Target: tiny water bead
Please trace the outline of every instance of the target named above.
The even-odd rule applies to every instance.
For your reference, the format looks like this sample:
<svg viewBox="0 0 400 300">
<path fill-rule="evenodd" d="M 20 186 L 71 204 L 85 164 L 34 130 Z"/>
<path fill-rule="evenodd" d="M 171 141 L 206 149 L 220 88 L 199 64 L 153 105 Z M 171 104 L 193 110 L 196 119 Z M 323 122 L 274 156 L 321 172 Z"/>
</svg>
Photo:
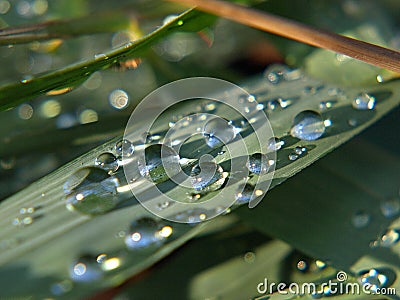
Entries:
<svg viewBox="0 0 400 300">
<path fill-rule="evenodd" d="M 293 125 L 290 132 L 292 136 L 304 140 L 311 141 L 316 140 L 324 134 L 325 130 L 325 126 L 324 121 L 321 115 L 317 112 L 311 110 L 307 110 L 301 112 L 295 116 L 294 120 Z"/>
<path fill-rule="evenodd" d="M 352 104 L 353 108 L 357 109 L 358 110 L 370 110 L 374 109 L 376 101 L 375 97 L 372 96 L 367 93 L 363 92 L 355 97 L 353 100 Z"/>
<path fill-rule="evenodd" d="M 307 152 L 307 148 L 305 147 L 300 146 L 296 146 L 294 149 L 294 153 L 298 155 L 302 155 Z"/>
<path fill-rule="evenodd" d="M 319 104 L 319 109 L 324 111 L 330 109 L 335 105 L 336 101 L 331 100 L 329 101 L 321 101 Z"/>
<path fill-rule="evenodd" d="M 388 279 L 386 275 L 385 274 L 381 274 L 378 270 L 374 269 L 372 269 L 360 273 L 360 275 L 359 279 L 362 285 L 367 287 L 370 292 L 375 293 L 380 289 L 383 287 L 385 287 L 388 281 Z"/>
<path fill-rule="evenodd" d="M 246 164 L 246 166 L 251 173 L 258 174 L 264 174 L 268 172 L 275 163 L 275 161 L 271 159 L 266 155 L 261 153 L 255 153 L 248 157 L 249 158 Z"/>
<path fill-rule="evenodd" d="M 144 217 L 139 219 L 132 222 L 129 230 L 126 235 L 125 239 L 125 243 L 128 249 L 132 250 L 136 250 L 148 248 L 152 246 L 157 246 L 161 244 L 166 241 L 166 239 L 172 235 L 173 231 L 172 227 L 164 224 L 161 222 L 149 217 Z"/>
<path fill-rule="evenodd" d="M 70 267 L 69 272 L 70 276 L 73 281 L 82 282 L 90 282 L 99 280 L 103 276 L 103 272 L 101 268 L 101 264 L 97 263 L 96 257 L 89 255 L 83 255 L 72 263 Z"/>
<path fill-rule="evenodd" d="M 200 191 L 204 193 L 217 190 L 224 184 L 226 179 L 226 175 L 222 167 L 216 163 L 212 161 L 207 161 L 205 162 L 201 162 L 193 167 L 190 174 L 191 179 L 191 183 L 193 187 L 196 191 Z"/>
<path fill-rule="evenodd" d="M 174 149 L 170 147 L 163 144 L 154 144 L 146 147 L 145 152 L 144 162 L 141 160 L 139 160 L 138 165 L 139 171 L 142 176 L 156 183 L 165 181 L 169 179 L 169 175 L 172 176 L 178 174 L 180 171 L 179 159 L 181 159 Z"/>
<path fill-rule="evenodd" d="M 87 167 L 79 170 L 70 176 L 64 185 L 66 205 L 67 209 L 80 212 L 85 214 L 94 215 L 102 214 L 112 209 L 117 205 L 119 198 L 117 191 L 117 187 L 119 186 L 119 180 L 116 178 L 108 175 L 104 170 L 93 167 Z"/>
<path fill-rule="evenodd" d="M 276 151 L 280 150 L 285 143 L 284 141 L 276 137 L 273 137 L 268 140 L 268 142 L 267 147 L 269 151 Z"/>
<path fill-rule="evenodd" d="M 239 130 L 233 126 L 232 122 L 226 120 L 222 118 L 216 117 L 206 122 L 202 130 L 202 133 L 205 139 L 208 146 L 212 148 L 216 148 L 227 144 L 233 140 L 236 136 Z"/>
<path fill-rule="evenodd" d="M 111 153 L 107 152 L 99 155 L 95 160 L 95 165 L 107 171 L 111 172 L 115 172 L 118 168 L 118 162 L 117 158 Z"/>
<path fill-rule="evenodd" d="M 363 211 L 359 211 L 355 213 L 354 213 L 351 220 L 354 227 L 360 229 L 358 228 L 363 228 L 367 226 L 369 223 L 371 218 L 369 214 Z"/>
<path fill-rule="evenodd" d="M 288 155 L 288 159 L 291 161 L 293 161 L 297 160 L 299 156 L 297 154 L 293 153 L 292 153 Z"/>
<path fill-rule="evenodd" d="M 121 156 L 128 158 L 132 156 L 134 152 L 134 146 L 129 140 L 123 139 L 115 144 L 115 152 L 118 157 L 123 157 Z"/>
<path fill-rule="evenodd" d="M 400 199 L 396 197 L 394 197 L 381 202 L 380 207 L 382 214 L 387 218 L 392 218 L 396 216 L 400 213 Z"/>
<path fill-rule="evenodd" d="M 244 204 L 249 202 L 263 195 L 264 193 L 262 190 L 258 189 L 253 185 L 249 184 L 246 183 L 244 187 L 241 190 L 241 188 L 236 192 L 235 196 L 236 204 Z"/>
</svg>

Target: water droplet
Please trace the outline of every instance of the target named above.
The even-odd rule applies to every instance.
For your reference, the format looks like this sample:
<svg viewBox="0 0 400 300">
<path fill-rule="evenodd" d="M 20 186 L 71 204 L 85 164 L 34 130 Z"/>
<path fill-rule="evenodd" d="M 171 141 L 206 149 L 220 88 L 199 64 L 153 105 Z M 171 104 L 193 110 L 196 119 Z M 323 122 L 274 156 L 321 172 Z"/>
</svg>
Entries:
<svg viewBox="0 0 400 300">
<path fill-rule="evenodd" d="M 239 204 L 244 204 L 249 202 L 263 195 L 264 194 L 262 190 L 256 189 L 255 190 L 255 186 L 246 183 L 244 187 L 243 188 L 238 190 L 235 195 L 236 203 Z"/>
<path fill-rule="evenodd" d="M 266 103 L 268 110 L 269 110 L 273 111 L 279 109 L 284 109 L 292 105 L 293 101 L 292 99 L 286 99 L 279 97 L 268 101 L 267 100 L 267 105 Z M 258 110 L 260 110 L 259 108 Z"/>
<path fill-rule="evenodd" d="M 273 84 L 279 84 L 280 82 L 285 80 L 288 79 L 290 80 L 290 77 L 286 78 L 285 79 L 285 75 L 291 70 L 288 67 L 280 65 L 276 65 L 272 67 L 267 69 L 264 75 L 269 82 Z"/>
<path fill-rule="evenodd" d="M 103 169 L 110 172 L 115 172 L 118 168 L 118 161 L 116 157 L 111 153 L 106 152 L 99 155 L 95 160 L 95 165 L 98 166 Z"/>
<path fill-rule="evenodd" d="M 352 127 L 356 127 L 358 125 L 358 121 L 355 119 L 353 118 L 348 120 L 348 124 Z"/>
<path fill-rule="evenodd" d="M 215 112 L 217 107 L 216 103 L 212 102 L 206 102 L 201 105 L 201 111 L 208 112 L 206 113 L 211 113 Z"/>
<path fill-rule="evenodd" d="M 373 248 L 380 247 L 387 247 L 387 248 L 391 247 L 396 244 L 399 240 L 400 239 L 400 235 L 399 231 L 394 229 L 389 229 L 391 230 L 387 230 L 380 238 L 373 242 L 372 242 L 370 246 Z"/>
<path fill-rule="evenodd" d="M 267 147 L 269 151 L 276 151 L 280 150 L 285 143 L 284 141 L 276 137 L 273 137 L 268 140 L 268 145 Z"/>
<path fill-rule="evenodd" d="M 163 182 L 169 179 L 168 173 L 171 176 L 175 175 L 180 172 L 179 160 L 179 156 L 174 149 L 168 146 L 161 144 L 155 144 L 148 146 L 145 150 L 145 162 L 139 161 L 138 164 L 139 171 L 142 176 L 156 183 Z"/>
<path fill-rule="evenodd" d="M 387 218 L 392 218 L 398 215 L 400 211 L 400 199 L 396 198 L 391 198 L 381 202 L 380 207 L 382 214 Z"/>
<path fill-rule="evenodd" d="M 374 99 L 376 98 L 364 92 L 355 97 L 353 100 L 352 104 L 353 108 L 360 110 L 370 110 L 374 109 L 376 100 Z"/>
<path fill-rule="evenodd" d="M 362 285 L 366 286 L 367 285 L 369 291 L 375 293 L 380 289 L 385 286 L 388 280 L 387 276 L 378 272 L 379 271 L 375 269 L 371 269 L 360 273 L 360 277 L 359 279 Z"/>
<path fill-rule="evenodd" d="M 250 264 L 255 262 L 256 257 L 255 253 L 251 252 L 247 252 L 244 256 L 244 260 L 245 262 Z"/>
<path fill-rule="evenodd" d="M 300 260 L 297 264 L 296 266 L 299 271 L 306 271 L 308 267 L 308 265 L 306 261 L 302 260 Z"/>
<path fill-rule="evenodd" d="M 204 126 L 202 132 L 208 146 L 212 148 L 216 148 L 229 143 L 236 137 L 238 130 L 233 126 L 231 122 L 226 120 L 222 118 L 217 117 L 208 121 Z"/>
<path fill-rule="evenodd" d="M 369 223 L 371 218 L 370 215 L 363 211 L 358 211 L 360 212 L 356 212 L 352 217 L 352 223 L 354 227 L 358 228 L 362 228 L 366 227 Z"/>
<path fill-rule="evenodd" d="M 335 103 L 335 101 L 321 101 L 319 104 L 319 109 L 324 111 L 329 109 L 333 107 Z"/>
<path fill-rule="evenodd" d="M 123 139 L 115 144 L 115 152 L 118 157 L 123 157 L 121 156 L 128 158 L 132 156 L 134 152 L 134 145 L 129 141 L 125 139 Z"/>
<path fill-rule="evenodd" d="M 293 161 L 297 160 L 299 156 L 296 154 L 292 153 L 288 155 L 288 159 L 291 161 Z"/>
<path fill-rule="evenodd" d="M 295 154 L 300 155 L 302 155 L 304 151 L 303 150 L 303 149 L 306 150 L 305 148 L 300 146 L 296 146 L 294 149 Z"/>
<path fill-rule="evenodd" d="M 303 90 L 305 94 L 310 95 L 314 95 L 318 93 L 318 91 L 319 91 L 324 87 L 322 86 L 308 86 L 304 87 L 304 90 Z"/>
<path fill-rule="evenodd" d="M 157 209 L 162 210 L 166 209 L 166 208 L 170 207 L 171 203 L 172 202 L 166 201 L 159 203 L 156 205 Z"/>
<path fill-rule="evenodd" d="M 114 208 L 118 202 L 118 198 L 117 187 L 119 186 L 119 182 L 117 178 L 108 175 L 107 172 L 101 169 L 93 167 L 85 167 L 72 174 L 67 180 L 64 186 L 66 205 L 69 210 L 75 210 L 85 214 L 93 215 L 102 214 Z"/>
<path fill-rule="evenodd" d="M 172 233 L 172 227 L 165 225 L 161 222 L 149 217 L 143 217 L 143 218 L 136 220 L 132 222 L 129 231 L 126 235 L 125 239 L 125 243 L 128 249 L 132 250 L 136 250 L 143 249 L 153 246 L 157 246 L 163 243 Z"/>
<path fill-rule="evenodd" d="M 191 176 L 191 182 L 193 187 L 196 191 L 200 191 L 203 193 L 217 190 L 224 184 L 226 177 L 222 167 L 216 163 L 212 161 L 200 161 L 200 163 L 196 165 L 192 168 L 190 176 Z"/>
<path fill-rule="evenodd" d="M 106 54 L 102 53 L 98 54 L 94 54 L 96 55 L 94 56 L 95 60 L 101 60 L 106 59 L 108 58 Z"/>
<path fill-rule="evenodd" d="M 101 266 L 96 260 L 96 257 L 89 255 L 84 255 L 72 263 L 69 272 L 71 279 L 78 282 L 90 282 L 98 280 L 102 277 L 103 273 Z"/>
<path fill-rule="evenodd" d="M 294 119 L 293 127 L 292 127 L 290 132 L 292 136 L 300 139 L 310 141 L 315 140 L 319 138 L 324 134 L 325 130 L 324 120 L 320 114 L 314 111 L 308 110 L 307 111 L 303 111 L 298 114 Z"/>
<path fill-rule="evenodd" d="M 70 291 L 73 287 L 73 285 L 71 281 L 69 280 L 65 280 L 58 282 L 51 285 L 50 290 L 53 295 L 59 296 L 64 294 Z"/>
<path fill-rule="evenodd" d="M 126 108 L 128 106 L 129 102 L 129 97 L 127 93 L 123 90 L 119 89 L 115 89 L 117 90 L 112 91 L 109 96 L 109 102 L 112 107 L 118 110 L 122 110 Z"/>
<path fill-rule="evenodd" d="M 246 166 L 250 172 L 257 174 L 266 174 L 275 163 L 275 161 L 269 158 L 267 155 L 259 153 L 255 153 L 250 156 L 246 164 Z"/>
<path fill-rule="evenodd" d="M 35 208 L 33 207 L 23 207 L 19 210 L 20 214 L 31 214 L 35 212 Z"/>
</svg>

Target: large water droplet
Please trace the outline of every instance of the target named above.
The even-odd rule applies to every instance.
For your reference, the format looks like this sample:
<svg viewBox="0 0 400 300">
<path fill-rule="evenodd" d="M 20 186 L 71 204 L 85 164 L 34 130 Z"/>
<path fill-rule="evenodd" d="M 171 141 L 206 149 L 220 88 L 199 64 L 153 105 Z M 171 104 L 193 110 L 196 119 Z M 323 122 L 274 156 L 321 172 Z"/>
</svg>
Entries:
<svg viewBox="0 0 400 300">
<path fill-rule="evenodd" d="M 398 215 L 400 211 L 400 199 L 396 198 L 391 198 L 381 202 L 380 207 L 382 214 L 387 218 L 392 218 Z"/>
<path fill-rule="evenodd" d="M 375 269 L 371 269 L 360 273 L 360 277 L 359 279 L 362 285 L 366 287 L 370 292 L 375 293 L 380 289 L 385 286 L 388 280 L 387 276 L 383 274 L 382 275 L 379 271 Z"/>
<path fill-rule="evenodd" d="M 172 227 L 164 224 L 152 218 L 144 217 L 136 221 L 132 222 L 128 233 L 126 234 L 125 241 L 126 246 L 131 250 L 136 250 L 148 248 L 152 246 L 157 246 L 163 243 L 173 232 Z"/>
<path fill-rule="evenodd" d="M 293 127 L 291 129 L 291 135 L 302 140 L 312 141 L 317 139 L 321 137 L 325 131 L 324 121 L 321 115 L 315 111 L 307 110 L 308 111 L 303 111 L 298 114 L 294 119 Z"/>
<path fill-rule="evenodd" d="M 180 170 L 179 160 L 179 156 L 174 149 L 168 146 L 160 144 L 154 144 L 149 146 L 145 150 L 145 164 L 141 161 L 138 162 L 138 167 L 141 175 L 146 178 L 156 183 L 163 182 L 169 179 L 168 173 L 171 176 L 176 175 Z"/>
<path fill-rule="evenodd" d="M 226 179 L 226 175 L 225 175 L 222 167 L 216 163 L 212 161 L 206 161 L 204 162 L 200 161 L 200 163 L 196 165 L 192 168 L 190 176 L 191 176 L 191 182 L 193 187 L 196 191 L 200 191 L 204 193 L 207 192 L 214 191 L 220 188 L 224 183 Z"/>
<path fill-rule="evenodd" d="M 255 186 L 246 183 L 244 187 L 241 189 L 239 189 L 235 195 L 236 203 L 239 204 L 244 204 L 249 202 L 263 195 L 263 191 L 259 189 L 256 189 Z"/>
<path fill-rule="evenodd" d="M 233 126 L 232 123 L 222 118 L 217 117 L 208 121 L 204 126 L 202 132 L 208 146 L 212 148 L 216 148 L 229 143 L 235 138 L 239 130 Z"/>
<path fill-rule="evenodd" d="M 111 172 L 115 172 L 118 168 L 118 161 L 116 157 L 111 153 L 106 152 L 99 155 L 95 160 L 95 165 L 107 171 Z"/>
<path fill-rule="evenodd" d="M 118 202 L 117 186 L 119 186 L 119 182 L 117 178 L 109 176 L 105 170 L 93 167 L 85 167 L 76 172 L 69 177 L 64 185 L 64 190 L 67 195 L 65 197 L 66 201 L 66 205 L 69 210 L 75 210 L 85 214 L 93 215 L 102 214 L 114 208 Z"/>
<path fill-rule="evenodd" d="M 75 281 L 82 282 L 90 282 L 98 280 L 102 277 L 103 273 L 102 268 L 101 270 L 101 265 L 97 262 L 95 257 L 90 255 L 84 255 L 72 263 L 69 271 L 71 279 Z"/>
<path fill-rule="evenodd" d="M 376 98 L 364 92 L 355 97 L 353 100 L 352 105 L 355 109 L 362 110 L 370 110 L 374 109 L 376 100 L 374 99 Z"/>
<path fill-rule="evenodd" d="M 255 174 L 266 174 L 275 163 L 275 161 L 271 159 L 266 155 L 261 153 L 253 153 L 249 158 L 246 164 L 246 166 L 250 172 L 251 172 Z"/>
<path fill-rule="evenodd" d="M 115 148 L 115 152 L 119 157 L 123 156 L 127 158 L 131 157 L 133 155 L 134 151 L 134 145 L 128 140 L 124 139 L 116 143 Z"/>
</svg>

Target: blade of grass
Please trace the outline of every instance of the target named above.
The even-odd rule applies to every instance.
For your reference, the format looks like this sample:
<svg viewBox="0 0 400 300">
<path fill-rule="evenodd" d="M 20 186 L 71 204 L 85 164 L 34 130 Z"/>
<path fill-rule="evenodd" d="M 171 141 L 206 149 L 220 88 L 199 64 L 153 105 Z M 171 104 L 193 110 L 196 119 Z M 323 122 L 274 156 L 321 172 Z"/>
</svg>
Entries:
<svg viewBox="0 0 400 300">
<path fill-rule="evenodd" d="M 358 40 L 312 27 L 298 22 L 268 13 L 235 4 L 217 0 L 166 0 L 181 3 L 187 5 L 194 6 L 198 9 L 259 29 L 307 44 L 337 52 L 354 58 L 395 72 L 400 74 L 400 53 L 396 51 Z"/>
<path fill-rule="evenodd" d="M 164 37 L 176 31 L 198 31 L 211 24 L 215 18 L 206 14 L 192 10 L 188 10 L 167 23 L 145 36 L 121 47 L 98 55 L 91 59 L 70 65 L 58 70 L 54 71 L 15 83 L 6 85 L 0 87 L 0 111 L 11 108 L 25 101 L 47 93 L 65 89 L 73 88 L 83 83 L 92 74 L 97 71 L 109 68 L 121 61 L 124 61 L 130 58 L 135 58 L 143 54 L 146 50 Z"/>
<path fill-rule="evenodd" d="M 13 27 L 8 27 L 0 30 L 0 46 L 6 46 L 14 44 L 28 43 L 35 41 L 40 41 L 52 39 L 64 39 L 84 35 L 117 31 L 128 28 L 130 25 L 132 20 L 130 15 L 125 12 L 115 12 L 111 13 L 104 13 L 67 20 L 59 20 L 49 21 L 41 23 L 29 25 L 24 25 Z"/>
</svg>

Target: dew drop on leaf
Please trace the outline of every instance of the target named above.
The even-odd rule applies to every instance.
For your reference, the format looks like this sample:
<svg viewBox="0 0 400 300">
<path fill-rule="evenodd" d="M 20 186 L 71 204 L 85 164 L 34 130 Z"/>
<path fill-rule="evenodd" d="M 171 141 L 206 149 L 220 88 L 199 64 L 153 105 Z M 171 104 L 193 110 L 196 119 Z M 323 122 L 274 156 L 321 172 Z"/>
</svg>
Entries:
<svg viewBox="0 0 400 300">
<path fill-rule="evenodd" d="M 380 289 L 386 285 L 388 281 L 388 279 L 386 275 L 379 272 L 379 271 L 375 269 L 371 269 L 366 271 L 360 272 L 359 279 L 359 280 L 363 286 L 367 286 L 368 284 L 368 290 L 371 292 L 375 293 Z"/>
<path fill-rule="evenodd" d="M 103 272 L 101 268 L 101 265 L 97 262 L 96 257 L 89 255 L 83 255 L 72 263 L 70 267 L 69 272 L 70 276 L 73 281 L 82 282 L 92 282 L 98 280 L 103 276 Z"/>
<path fill-rule="evenodd" d="M 359 211 L 355 213 L 354 213 L 351 220 L 354 227 L 357 228 L 362 228 L 366 227 L 369 223 L 371 218 L 370 215 L 363 211 Z"/>
<path fill-rule="evenodd" d="M 358 110 L 370 110 L 374 109 L 376 100 L 375 101 L 375 97 L 372 96 L 367 93 L 363 92 L 355 97 L 352 102 L 353 109 L 354 108 Z"/>
<path fill-rule="evenodd" d="M 319 113 L 309 110 L 300 112 L 294 119 L 293 125 L 290 132 L 292 136 L 300 139 L 309 141 L 316 140 L 324 134 L 325 130 L 325 126 L 324 121 L 322 117 Z"/>
<path fill-rule="evenodd" d="M 139 171 L 142 176 L 156 183 L 165 181 L 169 179 L 168 173 L 172 176 L 177 174 L 180 170 L 179 160 L 179 156 L 174 149 L 170 147 L 163 144 L 154 144 L 149 146 L 145 150 L 145 161 L 139 161 L 138 164 Z"/>
<path fill-rule="evenodd" d="M 201 162 L 193 167 L 190 174 L 191 180 L 192 185 L 195 190 L 203 193 L 217 190 L 222 187 L 226 179 L 223 168 L 216 163 L 212 161 L 207 161 L 203 162 L 199 161 Z"/>
<path fill-rule="evenodd" d="M 127 158 L 131 157 L 133 155 L 134 151 L 134 146 L 129 140 L 123 139 L 115 144 L 115 152 L 118 157 L 122 157 L 123 156 Z"/>
<path fill-rule="evenodd" d="M 239 189 L 235 194 L 236 205 L 237 204 L 244 204 L 249 202 L 263 195 L 265 193 L 261 190 L 255 188 L 255 186 L 246 183 L 244 187 Z"/>
<path fill-rule="evenodd" d="M 76 172 L 69 177 L 64 185 L 64 191 L 66 194 L 65 199 L 67 208 L 72 211 L 77 211 L 86 214 L 93 215 L 102 214 L 114 208 L 118 202 L 119 198 L 117 191 L 117 187 L 119 186 L 119 180 L 113 176 L 109 176 L 105 170 L 93 167 L 85 167 Z"/>
<path fill-rule="evenodd" d="M 106 152 L 99 155 L 95 160 L 95 165 L 107 171 L 111 172 L 115 172 L 118 168 L 118 161 L 116 157 L 111 153 Z"/>
<path fill-rule="evenodd" d="M 255 153 L 251 155 L 250 155 L 248 160 L 246 164 L 246 166 L 251 173 L 258 174 L 266 174 L 275 163 L 275 161 L 271 159 L 266 155 L 261 153 Z"/>
<path fill-rule="evenodd" d="M 217 117 L 207 121 L 202 130 L 202 133 L 205 139 L 208 146 L 212 148 L 216 148 L 227 144 L 233 140 L 237 136 L 238 130 L 231 122 L 226 120 L 222 118 Z"/>
<path fill-rule="evenodd" d="M 380 207 L 382 214 L 387 218 L 392 218 L 398 215 L 400 211 L 400 199 L 396 197 L 381 201 Z"/>
<path fill-rule="evenodd" d="M 126 245 L 129 250 L 138 250 L 160 245 L 173 233 L 172 227 L 165 224 L 152 218 L 148 217 L 144 217 L 139 219 L 132 222 L 130 226 L 129 231 L 126 233 L 125 242 Z"/>
<path fill-rule="evenodd" d="M 273 137 L 268 140 L 268 144 L 267 147 L 269 151 L 276 151 L 280 150 L 285 143 L 284 141 L 276 137 Z"/>
</svg>

